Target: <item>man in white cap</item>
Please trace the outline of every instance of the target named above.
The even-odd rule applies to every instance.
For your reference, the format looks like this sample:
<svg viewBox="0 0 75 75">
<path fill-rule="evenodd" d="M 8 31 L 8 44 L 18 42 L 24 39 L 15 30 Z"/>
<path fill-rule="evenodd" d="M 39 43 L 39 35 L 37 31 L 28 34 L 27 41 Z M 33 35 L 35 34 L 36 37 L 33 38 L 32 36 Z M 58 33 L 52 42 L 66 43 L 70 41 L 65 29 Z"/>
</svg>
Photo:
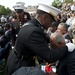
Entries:
<svg viewBox="0 0 75 75">
<path fill-rule="evenodd" d="M 37 56 L 49 63 L 54 62 L 58 60 L 68 53 L 68 51 L 70 51 L 74 50 L 75 46 L 74 44 L 70 43 L 64 46 L 63 47 L 56 50 L 54 50 L 50 49 L 48 45 L 48 41 L 49 39 L 47 38 L 45 32 L 44 34 L 44 29 L 48 29 L 48 28 L 53 21 L 55 20 L 55 16 L 60 12 L 59 10 L 51 6 L 48 6 L 43 4 L 39 4 L 36 15 L 36 17 L 23 25 L 23 26 L 19 32 L 16 42 L 15 47 L 10 54 L 7 61 L 6 67 L 6 71 L 7 75 L 11 75 L 14 71 L 23 66 L 35 66 L 35 60 L 34 56 Z"/>
<path fill-rule="evenodd" d="M 12 30 L 12 46 L 16 45 L 15 44 L 16 38 L 19 31 L 23 24 L 30 20 L 31 20 L 29 13 L 24 11 L 24 7 L 25 9 L 24 4 L 25 3 L 19 2 L 14 6 L 13 7 L 15 11 L 16 17 L 17 18 L 15 22 L 14 20 L 11 24 L 10 30 Z"/>
</svg>

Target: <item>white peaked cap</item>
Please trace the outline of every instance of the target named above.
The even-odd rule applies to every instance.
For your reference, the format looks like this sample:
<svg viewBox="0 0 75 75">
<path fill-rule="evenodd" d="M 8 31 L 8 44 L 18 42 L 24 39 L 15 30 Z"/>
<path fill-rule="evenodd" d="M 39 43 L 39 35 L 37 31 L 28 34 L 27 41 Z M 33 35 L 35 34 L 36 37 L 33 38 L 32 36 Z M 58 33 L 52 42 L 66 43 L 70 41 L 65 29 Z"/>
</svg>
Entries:
<svg viewBox="0 0 75 75">
<path fill-rule="evenodd" d="M 16 5 L 12 7 L 15 9 L 23 9 L 23 11 L 25 7 L 23 6 L 25 5 L 20 4 L 16 4 Z"/>
<path fill-rule="evenodd" d="M 50 14 L 55 17 L 57 16 L 57 14 L 61 13 L 61 10 L 56 8 L 52 6 L 50 6 L 43 4 L 39 4 L 38 9 L 43 11 L 49 14 Z"/>
<path fill-rule="evenodd" d="M 25 4 L 24 2 L 18 2 L 16 4 L 26 5 Z"/>
</svg>

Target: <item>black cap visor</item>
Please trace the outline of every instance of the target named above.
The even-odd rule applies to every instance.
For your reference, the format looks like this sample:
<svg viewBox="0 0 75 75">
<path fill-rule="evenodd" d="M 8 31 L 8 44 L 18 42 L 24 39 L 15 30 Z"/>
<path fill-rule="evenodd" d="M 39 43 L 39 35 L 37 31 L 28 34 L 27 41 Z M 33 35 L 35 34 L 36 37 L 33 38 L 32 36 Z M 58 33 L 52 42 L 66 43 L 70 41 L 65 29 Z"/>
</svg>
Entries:
<svg viewBox="0 0 75 75">
<path fill-rule="evenodd" d="M 24 10 L 22 9 L 16 9 L 14 10 L 18 13 L 20 13 Z"/>
</svg>

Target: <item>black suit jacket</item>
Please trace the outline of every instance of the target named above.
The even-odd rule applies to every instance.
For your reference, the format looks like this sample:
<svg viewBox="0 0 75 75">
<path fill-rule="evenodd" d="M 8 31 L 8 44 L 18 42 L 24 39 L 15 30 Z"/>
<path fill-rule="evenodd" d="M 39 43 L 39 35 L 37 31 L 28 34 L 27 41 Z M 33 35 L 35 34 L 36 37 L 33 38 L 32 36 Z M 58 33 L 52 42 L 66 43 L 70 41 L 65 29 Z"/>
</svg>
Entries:
<svg viewBox="0 0 75 75">
<path fill-rule="evenodd" d="M 73 43 L 71 37 L 67 34 L 65 37 L 65 39 L 67 39 L 72 43 Z"/>
<path fill-rule="evenodd" d="M 7 69 L 8 75 L 9 75 L 17 69 L 22 66 L 35 66 L 35 60 L 32 58 L 37 55 L 37 56 L 50 63 L 53 62 L 57 61 L 59 59 L 64 56 L 67 52 L 68 50 L 67 46 L 64 46 L 64 47 L 57 50 L 51 50 L 48 46 L 46 35 L 45 36 L 44 30 L 41 24 L 35 19 L 32 20 L 28 22 L 29 24 L 21 28 L 21 30 L 19 32 L 16 42 L 15 47 L 16 51 L 25 57 L 27 58 L 25 58 L 21 61 L 22 62 L 18 64 L 19 60 L 20 60 L 14 52 L 13 52 L 9 55 L 6 67 Z M 12 57 L 12 61 L 11 59 Z M 67 50 L 64 50 L 65 49 Z"/>
<path fill-rule="evenodd" d="M 67 56 L 66 56 L 60 60 L 59 59 L 59 63 L 57 67 L 57 71 L 58 75 L 75 75 L 75 49 L 74 51 L 67 54 Z"/>
</svg>

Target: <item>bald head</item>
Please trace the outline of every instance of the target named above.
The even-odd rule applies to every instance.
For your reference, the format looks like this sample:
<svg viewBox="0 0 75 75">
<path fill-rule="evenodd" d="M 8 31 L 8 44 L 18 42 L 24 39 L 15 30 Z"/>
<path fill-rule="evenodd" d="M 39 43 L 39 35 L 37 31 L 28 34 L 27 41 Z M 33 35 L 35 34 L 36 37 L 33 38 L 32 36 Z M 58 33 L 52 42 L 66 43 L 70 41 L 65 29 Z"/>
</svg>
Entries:
<svg viewBox="0 0 75 75">
<path fill-rule="evenodd" d="M 62 34 L 58 33 L 54 32 L 56 33 L 52 33 L 50 37 L 50 41 L 53 46 L 53 48 L 59 48 L 65 45 L 65 40 Z"/>
</svg>

